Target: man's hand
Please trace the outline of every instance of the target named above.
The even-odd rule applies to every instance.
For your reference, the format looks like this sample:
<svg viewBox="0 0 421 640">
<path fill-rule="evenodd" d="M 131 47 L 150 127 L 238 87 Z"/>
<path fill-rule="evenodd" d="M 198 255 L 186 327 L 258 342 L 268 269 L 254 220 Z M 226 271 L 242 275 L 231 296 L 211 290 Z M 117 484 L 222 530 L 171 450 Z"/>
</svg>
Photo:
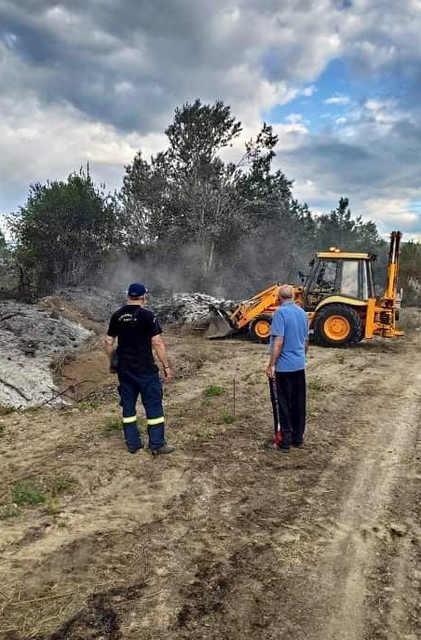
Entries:
<svg viewBox="0 0 421 640">
<path fill-rule="evenodd" d="M 152 337 L 152 345 L 155 352 L 159 359 L 163 369 L 164 377 L 164 382 L 169 382 L 173 377 L 173 373 L 168 361 L 168 358 L 164 341 L 160 335 L 157 335 Z"/>
<path fill-rule="evenodd" d="M 172 369 L 168 366 L 167 367 L 163 367 L 164 378 L 164 382 L 168 382 L 172 380 L 174 376 Z"/>
<path fill-rule="evenodd" d="M 269 364 L 266 369 L 266 375 L 267 375 L 269 379 L 273 379 L 275 374 L 275 366 L 271 364 Z"/>
</svg>

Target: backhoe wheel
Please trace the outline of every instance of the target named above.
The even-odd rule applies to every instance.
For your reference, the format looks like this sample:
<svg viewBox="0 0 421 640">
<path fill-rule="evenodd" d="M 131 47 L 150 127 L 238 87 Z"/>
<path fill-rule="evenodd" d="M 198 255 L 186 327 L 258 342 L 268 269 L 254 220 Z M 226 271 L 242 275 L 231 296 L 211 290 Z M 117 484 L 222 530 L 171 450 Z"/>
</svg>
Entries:
<svg viewBox="0 0 421 640">
<path fill-rule="evenodd" d="M 272 316 L 267 314 L 261 314 L 252 320 L 249 325 L 249 334 L 252 340 L 256 342 L 264 343 L 268 343 L 270 338 L 271 326 L 272 320 Z"/>
<path fill-rule="evenodd" d="M 363 338 L 363 326 L 360 316 L 354 308 L 343 304 L 330 304 L 321 309 L 317 314 L 314 325 L 314 337 L 317 343 L 323 346 L 330 347 L 349 347 L 358 343 Z"/>
</svg>

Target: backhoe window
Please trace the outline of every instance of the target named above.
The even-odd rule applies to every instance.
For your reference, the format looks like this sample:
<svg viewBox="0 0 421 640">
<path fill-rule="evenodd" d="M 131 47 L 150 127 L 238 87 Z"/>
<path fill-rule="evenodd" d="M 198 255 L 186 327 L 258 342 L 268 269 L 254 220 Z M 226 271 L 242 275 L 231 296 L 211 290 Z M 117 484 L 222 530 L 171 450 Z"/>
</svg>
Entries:
<svg viewBox="0 0 421 640">
<path fill-rule="evenodd" d="M 344 260 L 342 267 L 342 278 L 341 293 L 347 295 L 355 297 L 359 297 L 358 276 L 358 261 Z"/>
<path fill-rule="evenodd" d="M 335 291 L 336 284 L 337 270 L 338 265 L 337 261 L 321 261 L 318 267 L 317 273 L 314 280 L 313 290 L 318 292 L 331 293 Z"/>
</svg>

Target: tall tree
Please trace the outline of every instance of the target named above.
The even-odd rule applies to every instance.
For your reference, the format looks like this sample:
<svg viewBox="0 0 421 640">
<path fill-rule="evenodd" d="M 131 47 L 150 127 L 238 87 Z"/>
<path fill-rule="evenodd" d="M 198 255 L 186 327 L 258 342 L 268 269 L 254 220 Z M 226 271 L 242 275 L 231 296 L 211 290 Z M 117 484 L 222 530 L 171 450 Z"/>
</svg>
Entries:
<svg viewBox="0 0 421 640">
<path fill-rule="evenodd" d="M 169 147 L 147 162 L 138 152 L 132 164 L 126 167 L 121 198 L 130 226 L 138 231 L 132 238 L 127 238 L 129 251 L 138 255 L 158 246 L 165 253 L 167 261 L 183 247 L 189 247 L 189 258 L 194 260 L 193 270 L 197 276 L 197 285 L 202 286 L 214 280 L 215 274 L 225 273 L 242 239 L 253 233 L 263 220 L 277 219 L 292 208 L 291 184 L 281 172 L 271 173 L 271 165 L 277 140 L 271 127 L 265 124 L 257 137 L 248 141 L 243 152 L 235 162 L 224 162 L 220 154 L 223 149 L 232 145 L 241 132 L 241 124 L 231 114 L 230 108 L 221 102 L 205 106 L 198 99 L 192 104 L 188 103 L 176 110 L 173 123 L 166 130 Z"/>
</svg>

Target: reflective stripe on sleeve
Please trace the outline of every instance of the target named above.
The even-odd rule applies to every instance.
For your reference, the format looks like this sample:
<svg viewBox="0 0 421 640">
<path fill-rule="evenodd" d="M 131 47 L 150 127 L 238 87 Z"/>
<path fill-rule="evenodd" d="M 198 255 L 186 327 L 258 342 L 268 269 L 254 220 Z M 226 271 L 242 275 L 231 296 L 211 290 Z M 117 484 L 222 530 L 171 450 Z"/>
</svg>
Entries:
<svg viewBox="0 0 421 640">
<path fill-rule="evenodd" d="M 164 416 L 161 417 L 152 419 L 148 419 L 147 422 L 148 426 L 153 426 L 164 423 L 165 421 L 165 420 Z"/>
<path fill-rule="evenodd" d="M 127 417 L 123 417 L 123 423 L 125 424 L 132 423 L 137 421 L 137 416 L 135 415 L 136 416 Z"/>
</svg>

